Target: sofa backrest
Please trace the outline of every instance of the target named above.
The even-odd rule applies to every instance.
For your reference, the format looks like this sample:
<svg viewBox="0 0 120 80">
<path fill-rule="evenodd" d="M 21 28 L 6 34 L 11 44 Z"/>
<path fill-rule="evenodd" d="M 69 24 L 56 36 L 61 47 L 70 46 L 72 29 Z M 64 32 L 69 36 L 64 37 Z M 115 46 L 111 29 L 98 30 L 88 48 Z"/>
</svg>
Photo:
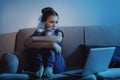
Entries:
<svg viewBox="0 0 120 80">
<path fill-rule="evenodd" d="M 68 64 L 73 66 L 77 64 L 81 65 L 83 63 L 80 61 L 84 60 L 83 57 L 83 52 L 81 52 L 81 48 L 79 48 L 80 43 L 81 44 L 84 44 L 84 41 L 83 27 L 60 27 L 60 29 L 64 32 L 63 49 L 63 55 L 67 63 Z M 85 33 L 86 45 L 91 45 L 108 46 L 120 46 L 120 38 L 119 36 L 120 32 L 120 28 L 116 27 L 105 27 L 99 26 L 101 27 L 97 26 L 89 26 L 84 28 L 85 29 Z M 16 42 L 15 51 L 20 51 L 24 50 L 24 41 L 31 35 L 32 35 L 36 28 L 27 28 L 23 29 L 20 29 L 17 34 L 16 38 Z"/>
<path fill-rule="evenodd" d="M 65 59 L 66 59 L 72 55 L 72 53 L 73 55 L 77 47 L 81 44 L 83 44 L 83 28 L 81 27 L 60 27 L 61 31 L 62 30 L 64 34 L 63 45 L 63 49 L 62 47 L 63 51 L 63 55 Z M 16 51 L 20 51 L 24 50 L 25 46 L 24 48 L 24 42 L 29 36 L 33 34 L 33 32 L 37 29 L 35 28 L 27 28 L 23 29 L 20 29 L 17 34 L 16 37 L 16 41 L 15 45 L 16 43 L 15 48 L 15 53 Z"/>
<path fill-rule="evenodd" d="M 119 37 L 120 33 L 120 27 L 118 26 L 89 26 L 85 28 L 86 36 L 86 44 L 89 45 L 94 45 L 109 46 L 120 46 L 120 35 Z"/>
</svg>

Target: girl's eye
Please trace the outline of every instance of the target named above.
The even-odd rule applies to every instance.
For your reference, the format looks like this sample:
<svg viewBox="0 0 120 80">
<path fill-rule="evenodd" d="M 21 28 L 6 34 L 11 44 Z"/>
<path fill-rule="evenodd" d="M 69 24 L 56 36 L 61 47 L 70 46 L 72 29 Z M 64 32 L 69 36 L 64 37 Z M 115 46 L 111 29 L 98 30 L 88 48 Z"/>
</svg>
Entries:
<svg viewBox="0 0 120 80">
<path fill-rule="evenodd" d="M 58 22 L 59 21 L 56 21 L 56 25 Z"/>
<path fill-rule="evenodd" d="M 56 23 L 57 25 L 58 21 L 50 21 L 50 23 Z"/>
<path fill-rule="evenodd" d="M 50 23 L 54 23 L 54 21 L 50 21 Z"/>
</svg>

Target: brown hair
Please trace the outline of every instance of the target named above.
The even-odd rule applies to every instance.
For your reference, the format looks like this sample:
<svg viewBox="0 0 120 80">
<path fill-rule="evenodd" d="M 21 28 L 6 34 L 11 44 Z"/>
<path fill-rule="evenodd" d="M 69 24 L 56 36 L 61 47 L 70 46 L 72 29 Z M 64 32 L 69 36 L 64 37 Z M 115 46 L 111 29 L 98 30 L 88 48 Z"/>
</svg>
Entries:
<svg viewBox="0 0 120 80">
<path fill-rule="evenodd" d="M 41 22 L 43 22 L 47 20 L 49 16 L 53 15 L 54 16 L 58 16 L 59 19 L 59 17 L 57 13 L 54 9 L 50 7 L 45 7 L 47 8 L 43 8 L 41 11 L 42 15 Z"/>
</svg>

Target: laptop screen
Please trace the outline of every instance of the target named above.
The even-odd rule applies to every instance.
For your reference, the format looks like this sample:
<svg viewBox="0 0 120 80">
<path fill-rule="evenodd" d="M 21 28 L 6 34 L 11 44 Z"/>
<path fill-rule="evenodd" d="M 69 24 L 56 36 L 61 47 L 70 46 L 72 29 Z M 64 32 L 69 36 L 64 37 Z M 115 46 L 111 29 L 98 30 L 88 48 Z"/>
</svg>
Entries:
<svg viewBox="0 0 120 80">
<path fill-rule="evenodd" d="M 84 68 L 82 76 L 83 75 L 87 75 L 96 73 L 101 72 L 107 70 L 107 69 L 109 65 L 115 49 L 115 47 L 105 47 L 103 48 L 91 48 L 90 50 L 90 54 L 89 52 Z"/>
</svg>

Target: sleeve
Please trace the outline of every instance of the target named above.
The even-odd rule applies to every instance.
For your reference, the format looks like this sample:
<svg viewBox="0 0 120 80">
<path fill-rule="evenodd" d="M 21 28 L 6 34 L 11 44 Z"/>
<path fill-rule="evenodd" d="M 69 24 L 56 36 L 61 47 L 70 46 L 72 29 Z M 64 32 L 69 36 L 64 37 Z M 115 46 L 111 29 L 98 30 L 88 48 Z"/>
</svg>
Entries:
<svg viewBox="0 0 120 80">
<path fill-rule="evenodd" d="M 56 35 L 59 31 L 60 32 L 62 33 L 62 37 L 61 36 L 58 38 L 62 38 L 62 40 L 62 41 L 58 44 L 62 47 L 64 35 L 63 31 L 59 30 L 61 29 L 56 29 L 55 31 Z"/>
<path fill-rule="evenodd" d="M 35 32 L 31 35 L 34 36 L 43 36 L 43 32 L 38 32 L 36 29 Z"/>
<path fill-rule="evenodd" d="M 56 35 L 59 31 L 60 32 L 62 33 L 62 37 L 64 38 L 64 34 L 63 31 L 59 30 L 61 29 L 56 29 L 55 31 Z"/>
</svg>

